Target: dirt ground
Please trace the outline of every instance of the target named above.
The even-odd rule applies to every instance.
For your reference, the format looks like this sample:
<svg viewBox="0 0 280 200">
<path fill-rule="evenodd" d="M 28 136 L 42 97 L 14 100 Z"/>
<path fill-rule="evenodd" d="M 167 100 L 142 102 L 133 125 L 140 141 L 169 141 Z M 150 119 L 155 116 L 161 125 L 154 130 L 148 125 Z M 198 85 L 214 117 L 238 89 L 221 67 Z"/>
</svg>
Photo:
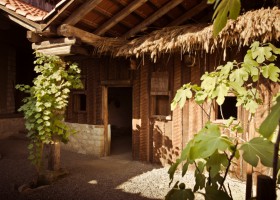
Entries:
<svg viewBox="0 0 280 200">
<path fill-rule="evenodd" d="M 28 154 L 27 149 L 28 140 L 21 138 L 8 138 L 10 139 L 0 140 L 0 153 L 2 157 L 0 160 L 0 200 L 94 200 L 146 200 L 163 199 L 170 189 L 169 184 L 168 168 L 164 168 L 159 166 L 131 160 L 130 146 L 126 140 L 116 139 L 118 148 L 112 146 L 112 155 L 108 157 L 98 158 L 90 156 L 62 150 L 61 155 L 61 163 L 62 167 L 68 170 L 70 174 L 47 187 L 33 191 L 20 194 L 16 188 L 25 183 L 29 183 L 35 176 L 35 169 L 27 159 Z M 244 182 L 232 179 L 228 179 L 225 184 L 230 186 L 234 200 L 241 200 L 245 199 L 245 186 Z M 182 178 L 179 172 L 175 174 L 175 179 L 185 182 L 187 188 L 192 188 L 195 181 L 193 172 L 189 172 Z M 204 199 L 201 195 L 197 194 L 196 200 Z M 278 189 L 277 195 L 279 200 L 280 194 Z"/>
<path fill-rule="evenodd" d="M 45 188 L 23 194 L 14 189 L 20 185 L 30 182 L 35 176 L 35 170 L 34 168 L 27 159 L 28 154 L 26 146 L 27 148 L 28 141 L 23 139 L 13 138 L 2 140 L 0 140 L 0 151 L 2 158 L 0 161 L 0 200 L 19 200 L 23 199 L 38 200 L 49 199 L 62 200 L 67 199 L 84 200 L 88 199 L 95 200 L 133 199 L 137 200 L 154 199 L 152 198 L 143 197 L 141 194 L 125 192 L 117 187 L 138 175 L 159 167 L 155 165 L 147 164 L 131 160 L 131 153 L 126 153 L 122 148 L 119 152 L 115 151 L 113 156 L 102 158 L 97 158 L 62 150 L 61 155 L 61 161 L 62 167 L 67 169 L 70 173 L 69 175 Z"/>
</svg>

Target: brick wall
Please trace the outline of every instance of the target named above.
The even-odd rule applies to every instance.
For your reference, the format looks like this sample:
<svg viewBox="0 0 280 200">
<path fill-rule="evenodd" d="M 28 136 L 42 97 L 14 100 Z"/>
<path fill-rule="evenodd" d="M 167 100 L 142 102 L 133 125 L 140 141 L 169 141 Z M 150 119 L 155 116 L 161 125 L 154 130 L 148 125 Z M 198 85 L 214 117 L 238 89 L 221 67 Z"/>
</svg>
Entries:
<svg viewBox="0 0 280 200">
<path fill-rule="evenodd" d="M 149 68 L 151 64 L 150 62 L 146 60 L 145 64 L 141 66 L 140 77 L 140 116 L 141 120 L 140 137 L 139 151 L 140 157 L 139 155 L 140 160 L 144 161 L 148 161 L 149 151 L 149 136 L 150 132 L 149 119 L 149 112 L 150 114 L 149 105 L 149 80 L 150 82 L 149 75 Z"/>
</svg>

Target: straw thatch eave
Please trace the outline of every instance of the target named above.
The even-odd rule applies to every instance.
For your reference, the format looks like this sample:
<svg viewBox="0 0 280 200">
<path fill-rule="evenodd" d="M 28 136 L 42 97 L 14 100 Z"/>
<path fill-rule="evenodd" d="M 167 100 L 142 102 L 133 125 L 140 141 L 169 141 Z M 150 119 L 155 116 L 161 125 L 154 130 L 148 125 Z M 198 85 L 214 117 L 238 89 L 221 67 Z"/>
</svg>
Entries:
<svg viewBox="0 0 280 200">
<path fill-rule="evenodd" d="M 179 27 L 174 27 L 162 29 L 140 38 L 135 39 L 118 49 L 116 53 L 117 56 L 134 56 L 138 57 L 144 54 L 149 54 L 154 61 L 158 55 L 162 53 L 172 52 L 179 49 L 183 52 L 193 52 L 197 50 L 204 50 L 211 53 L 217 48 L 221 48 L 226 49 L 226 47 L 234 45 L 240 47 L 249 45 L 256 40 L 263 42 L 278 41 L 280 37 L 280 10 L 276 7 L 270 9 L 263 9 L 247 12 L 243 15 L 238 17 L 237 20 L 230 20 L 216 38 L 213 37 L 213 25 L 208 26 L 204 25 L 191 25 Z"/>
</svg>

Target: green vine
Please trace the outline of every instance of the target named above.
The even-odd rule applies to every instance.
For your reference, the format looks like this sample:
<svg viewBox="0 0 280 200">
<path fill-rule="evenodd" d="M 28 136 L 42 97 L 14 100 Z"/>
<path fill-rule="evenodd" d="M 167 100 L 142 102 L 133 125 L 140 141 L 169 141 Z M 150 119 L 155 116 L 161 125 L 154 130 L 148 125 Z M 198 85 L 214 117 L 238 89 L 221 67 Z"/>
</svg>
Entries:
<svg viewBox="0 0 280 200">
<path fill-rule="evenodd" d="M 212 73 L 206 72 L 201 78 L 201 85 L 184 84 L 177 92 L 171 104 L 171 109 L 174 110 L 178 104 L 181 108 L 185 105 L 186 99 L 194 98 L 198 105 L 209 104 L 210 110 L 204 110 L 210 120 L 187 144 L 183 150 L 180 158 L 169 168 L 170 184 L 173 182 L 175 170 L 182 165 L 182 177 L 186 174 L 190 165 L 194 165 L 196 170 L 194 174 L 196 182 L 193 189 L 185 189 L 184 183 L 177 182 L 166 196 L 166 199 L 194 199 L 195 192 L 205 195 L 205 199 L 233 199 L 229 186 L 228 189 L 224 184 L 231 166 L 234 162 L 242 153 L 242 158 L 254 168 L 260 163 L 268 167 L 275 167 L 274 178 L 279 170 L 279 155 L 275 154 L 274 146 L 279 147 L 279 140 L 276 146 L 272 136 L 279 124 L 280 114 L 280 97 L 277 98 L 277 103 L 272 108 L 271 112 L 263 123 L 258 131 L 260 135 L 248 141 L 243 139 L 241 134 L 250 132 L 248 126 L 244 131 L 241 123 L 231 117 L 222 125 L 216 124 L 210 121 L 211 108 L 216 104 L 221 105 L 225 102 L 225 97 L 230 93 L 237 97 L 237 107 L 240 106 L 246 109 L 250 114 L 248 125 L 256 112 L 259 106 L 263 104 L 260 85 L 264 83 L 268 88 L 271 84 L 280 82 L 279 78 L 280 70 L 274 63 L 280 53 L 280 49 L 271 44 L 261 44 L 255 41 L 251 46 L 244 58 L 243 62 L 239 63 L 235 61 L 219 66 Z M 205 192 L 200 192 L 203 188 Z"/>
<path fill-rule="evenodd" d="M 29 158 L 31 161 L 37 168 L 38 171 L 41 166 L 41 161 L 44 144 L 51 144 L 57 141 L 67 142 L 69 136 L 73 131 L 64 122 L 64 117 L 65 109 L 67 105 L 70 92 L 70 89 L 75 89 L 82 88 L 82 84 L 80 80 L 80 70 L 77 65 L 64 62 L 59 57 L 55 56 L 44 55 L 40 53 L 36 53 L 36 61 L 33 63 L 36 65 L 34 69 L 37 74 L 40 74 L 33 80 L 34 86 L 24 85 L 16 85 L 16 88 L 28 94 L 29 96 L 23 99 L 24 104 L 20 107 L 19 111 L 23 111 L 26 122 L 25 124 L 28 131 L 27 137 L 30 139 L 30 143 L 28 147 L 30 153 Z"/>
</svg>

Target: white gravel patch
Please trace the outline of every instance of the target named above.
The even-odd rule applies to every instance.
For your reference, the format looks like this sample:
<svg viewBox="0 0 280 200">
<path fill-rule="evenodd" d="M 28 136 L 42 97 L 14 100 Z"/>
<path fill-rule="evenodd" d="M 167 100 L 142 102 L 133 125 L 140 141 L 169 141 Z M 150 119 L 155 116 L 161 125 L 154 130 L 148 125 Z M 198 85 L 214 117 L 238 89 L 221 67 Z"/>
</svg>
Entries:
<svg viewBox="0 0 280 200">
<path fill-rule="evenodd" d="M 155 199 L 163 199 L 170 189 L 169 186 L 169 181 L 168 168 L 161 168 L 159 169 L 154 169 L 152 170 L 132 178 L 117 187 L 117 188 L 129 193 L 140 194 L 145 197 Z M 227 178 L 225 183 L 226 187 L 229 184 L 232 193 L 233 199 L 238 200 L 245 199 L 245 183 L 235 179 Z M 188 172 L 182 179 L 180 172 L 176 172 L 173 184 L 178 180 L 185 183 L 187 188 L 193 188 L 195 183 L 195 179 L 192 172 Z M 196 194 L 196 199 L 200 200 L 205 198 L 200 194 Z"/>
</svg>

